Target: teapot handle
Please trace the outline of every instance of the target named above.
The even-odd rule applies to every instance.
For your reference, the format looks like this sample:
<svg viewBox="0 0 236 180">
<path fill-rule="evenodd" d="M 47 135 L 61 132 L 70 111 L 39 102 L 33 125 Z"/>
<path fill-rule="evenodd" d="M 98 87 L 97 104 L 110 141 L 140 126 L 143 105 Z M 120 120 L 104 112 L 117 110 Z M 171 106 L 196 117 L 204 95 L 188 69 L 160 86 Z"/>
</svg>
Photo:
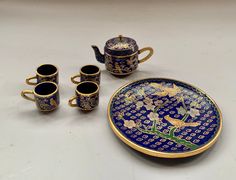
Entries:
<svg viewBox="0 0 236 180">
<path fill-rule="evenodd" d="M 138 54 L 140 54 L 146 51 L 149 51 L 148 55 L 145 57 L 139 60 L 139 63 L 142 63 L 148 60 L 153 54 L 153 48 L 149 47 L 144 47 L 146 48 L 143 48 L 139 50 L 138 49 Z"/>
</svg>

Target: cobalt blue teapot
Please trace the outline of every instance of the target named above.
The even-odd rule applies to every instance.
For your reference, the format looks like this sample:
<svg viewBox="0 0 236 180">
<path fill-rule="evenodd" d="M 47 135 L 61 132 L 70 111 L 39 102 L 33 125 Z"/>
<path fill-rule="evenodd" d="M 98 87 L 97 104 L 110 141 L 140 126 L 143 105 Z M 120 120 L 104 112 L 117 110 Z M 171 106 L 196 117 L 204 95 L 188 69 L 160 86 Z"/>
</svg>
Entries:
<svg viewBox="0 0 236 180">
<path fill-rule="evenodd" d="M 96 58 L 100 63 L 105 63 L 106 68 L 111 74 L 116 75 L 128 75 L 132 73 L 133 71 L 137 69 L 138 65 L 139 64 L 149 59 L 153 54 L 153 50 L 151 47 L 147 47 L 140 49 L 139 49 L 137 44 L 135 40 L 131 38 L 127 37 L 124 37 L 120 35 L 120 36 L 111 39 L 106 42 L 104 49 L 104 54 L 103 54 L 99 51 L 98 47 L 93 45 L 92 48 L 94 49 Z M 149 51 L 148 55 L 142 59 L 138 59 L 138 55 L 145 51 Z"/>
</svg>

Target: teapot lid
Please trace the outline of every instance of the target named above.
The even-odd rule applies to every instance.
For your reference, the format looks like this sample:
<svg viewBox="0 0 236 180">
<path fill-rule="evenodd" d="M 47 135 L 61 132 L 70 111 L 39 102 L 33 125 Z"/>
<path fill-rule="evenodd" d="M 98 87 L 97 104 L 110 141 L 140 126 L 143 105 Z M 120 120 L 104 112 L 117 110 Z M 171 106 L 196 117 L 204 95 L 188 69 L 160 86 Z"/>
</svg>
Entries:
<svg viewBox="0 0 236 180">
<path fill-rule="evenodd" d="M 120 36 L 111 39 L 106 42 L 105 48 L 105 52 L 111 55 L 123 56 L 132 54 L 138 51 L 138 47 L 135 40 L 131 38 L 127 37 L 123 37 L 122 35 L 118 35 Z"/>
</svg>

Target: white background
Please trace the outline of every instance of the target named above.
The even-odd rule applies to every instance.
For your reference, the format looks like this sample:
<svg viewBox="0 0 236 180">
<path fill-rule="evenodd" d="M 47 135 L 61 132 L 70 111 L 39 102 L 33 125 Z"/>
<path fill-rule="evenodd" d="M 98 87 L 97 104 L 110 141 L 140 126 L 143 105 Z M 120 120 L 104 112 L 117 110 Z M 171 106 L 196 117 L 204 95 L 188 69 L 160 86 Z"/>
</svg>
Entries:
<svg viewBox="0 0 236 180">
<path fill-rule="evenodd" d="M 0 0 L 0 145 L 0 180 L 12 179 L 21 180 L 55 180 L 67 179 L 71 180 L 86 179 L 100 180 L 141 179 L 231 179 L 235 178 L 236 160 L 235 128 L 236 124 L 235 114 L 236 96 L 236 56 L 235 49 L 236 35 L 236 1 L 196 1 L 192 0 L 178 1 L 132 1 L 128 2 L 124 0 L 114 1 L 62 1 L 51 0 L 45 1 L 22 1 Z M 202 154 L 193 158 L 172 160 L 147 157 L 131 149 L 122 143 L 113 133 L 109 126 L 106 115 L 108 101 L 115 90 L 125 83 L 146 77 L 167 77 L 181 80 L 193 84 L 207 92 L 217 103 L 222 110 L 224 121 L 223 131 L 218 141 L 213 148 Z M 132 75 L 122 79 L 117 78 L 107 73 L 103 64 L 96 62 L 91 45 L 96 43 L 102 50 L 106 40 L 120 34 L 131 37 L 137 41 L 140 48 L 147 46 L 153 47 L 155 52 L 151 60 L 140 65 L 138 70 Z M 25 84 L 25 78 L 34 74 L 36 67 L 43 63 L 53 63 L 59 67 L 61 104 L 59 109 L 53 113 L 45 115 L 38 112 L 33 102 L 27 101 L 20 97 L 21 90 L 34 88 Z M 67 105 L 67 101 L 74 93 L 75 86 L 70 82 L 70 77 L 78 72 L 80 67 L 86 64 L 97 64 L 102 70 L 102 77 L 99 108 L 90 113 L 85 114 Z"/>
</svg>

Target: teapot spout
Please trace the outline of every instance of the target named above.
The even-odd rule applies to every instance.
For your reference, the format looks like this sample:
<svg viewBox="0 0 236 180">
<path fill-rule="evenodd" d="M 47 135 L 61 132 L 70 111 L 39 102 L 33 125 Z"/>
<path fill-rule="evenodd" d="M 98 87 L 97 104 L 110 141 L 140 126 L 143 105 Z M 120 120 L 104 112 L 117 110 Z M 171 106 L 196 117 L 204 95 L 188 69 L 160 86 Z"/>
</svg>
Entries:
<svg viewBox="0 0 236 180">
<path fill-rule="evenodd" d="M 98 62 L 103 63 L 105 63 L 105 59 L 103 53 L 102 55 L 98 47 L 94 45 L 92 45 L 92 47 L 95 53 L 95 56 Z"/>
</svg>

